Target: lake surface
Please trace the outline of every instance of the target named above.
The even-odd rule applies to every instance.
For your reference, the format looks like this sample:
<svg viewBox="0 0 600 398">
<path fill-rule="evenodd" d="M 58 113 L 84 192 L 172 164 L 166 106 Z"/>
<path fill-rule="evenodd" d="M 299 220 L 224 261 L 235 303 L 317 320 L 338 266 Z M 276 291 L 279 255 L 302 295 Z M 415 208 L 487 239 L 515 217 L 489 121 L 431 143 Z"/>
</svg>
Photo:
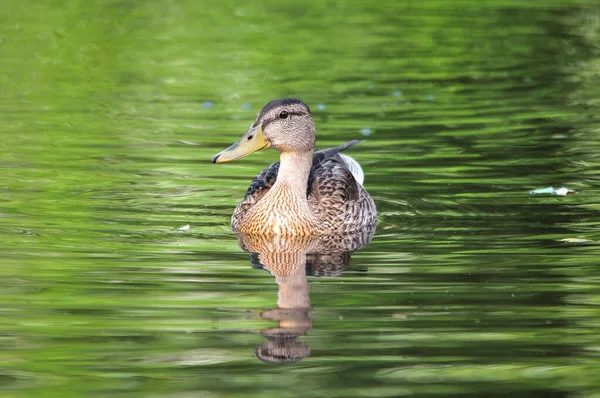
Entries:
<svg viewBox="0 0 600 398">
<path fill-rule="evenodd" d="M 600 397 L 600 73 L 600 8 L 595 2 L 546 0 L 346 2 L 338 1 L 276 2 L 170 1 L 4 1 L 0 12 L 0 397 L 179 397 L 468 397 Z M 292 95 L 310 105 L 317 128 L 317 147 L 324 148 L 355 139 L 368 140 L 347 152 L 363 165 L 366 187 L 376 201 L 380 218 L 370 245 L 313 253 L 300 244 L 287 257 L 243 251 L 228 224 L 252 177 L 278 157 L 276 151 L 263 151 L 236 162 L 213 165 L 210 158 L 242 136 L 265 102 Z M 572 189 L 573 195 L 530 195 L 530 191 L 548 187 Z"/>
</svg>

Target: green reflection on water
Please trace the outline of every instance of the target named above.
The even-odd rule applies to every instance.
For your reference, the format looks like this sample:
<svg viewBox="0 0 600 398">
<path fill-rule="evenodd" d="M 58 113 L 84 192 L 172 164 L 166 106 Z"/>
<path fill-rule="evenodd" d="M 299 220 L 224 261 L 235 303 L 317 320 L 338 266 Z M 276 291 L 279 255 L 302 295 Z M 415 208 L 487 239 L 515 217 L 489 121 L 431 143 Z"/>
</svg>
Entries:
<svg viewBox="0 0 600 398">
<path fill-rule="evenodd" d="M 598 268 L 598 122 L 599 8 L 585 1 L 445 1 L 369 3 L 331 1 L 319 2 L 63 1 L 7 1 L 0 6 L 0 190 L 0 277 L 3 282 L 0 292 L 0 386 L 6 396 L 80 396 L 118 394 L 124 396 L 255 396 L 336 396 L 461 395 L 594 396 L 600 394 L 598 350 L 599 281 Z M 252 353 L 264 340 L 259 331 L 274 326 L 259 313 L 276 305 L 277 286 L 272 275 L 252 269 L 248 256 L 239 249 L 227 223 L 251 178 L 277 156 L 270 151 L 224 167 L 212 167 L 210 157 L 244 133 L 263 103 L 280 96 L 298 96 L 313 108 L 320 148 L 368 135 L 368 141 L 351 151 L 366 171 L 366 184 L 382 215 L 373 243 L 355 255 L 339 277 L 307 279 L 311 287 L 312 329 L 302 340 L 312 348 L 310 358 L 282 367 L 258 362 Z M 581 193 L 575 197 L 528 197 L 529 190 L 546 186 L 567 186 Z M 565 237 L 590 240 L 582 245 L 561 242 Z M 188 233 L 175 229 L 190 224 Z"/>
</svg>

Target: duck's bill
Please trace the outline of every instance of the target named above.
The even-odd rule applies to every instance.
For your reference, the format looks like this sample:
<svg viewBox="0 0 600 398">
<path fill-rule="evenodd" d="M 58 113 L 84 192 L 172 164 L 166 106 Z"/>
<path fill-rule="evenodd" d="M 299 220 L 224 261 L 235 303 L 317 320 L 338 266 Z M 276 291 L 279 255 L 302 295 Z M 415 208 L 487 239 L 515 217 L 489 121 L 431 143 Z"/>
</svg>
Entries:
<svg viewBox="0 0 600 398">
<path fill-rule="evenodd" d="M 253 126 L 235 143 L 226 149 L 214 156 L 212 160 L 213 163 L 221 163 L 239 159 L 266 147 L 270 147 L 269 143 L 265 140 L 262 129 L 262 123 L 257 126 Z"/>
</svg>

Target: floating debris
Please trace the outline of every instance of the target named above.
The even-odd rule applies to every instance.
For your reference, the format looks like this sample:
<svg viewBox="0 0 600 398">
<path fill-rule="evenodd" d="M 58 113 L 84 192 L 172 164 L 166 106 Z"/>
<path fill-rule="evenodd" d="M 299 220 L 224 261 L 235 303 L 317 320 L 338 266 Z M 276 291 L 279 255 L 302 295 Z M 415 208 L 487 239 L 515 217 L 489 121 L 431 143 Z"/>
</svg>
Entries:
<svg viewBox="0 0 600 398">
<path fill-rule="evenodd" d="M 552 194 L 555 195 L 561 196 L 576 195 L 577 193 L 576 191 L 563 187 L 561 187 L 553 192 Z"/>
<path fill-rule="evenodd" d="M 430 95 L 427 97 L 427 101 L 431 101 L 430 102 L 434 100 L 435 98 L 435 96 L 434 95 Z"/>
<path fill-rule="evenodd" d="M 202 107 L 205 109 L 212 109 L 214 105 L 212 101 L 203 101 L 202 103 Z"/>
<path fill-rule="evenodd" d="M 246 111 L 251 109 L 251 104 L 246 103 L 241 105 L 241 109 Z"/>
<path fill-rule="evenodd" d="M 536 189 L 529 192 L 530 195 L 543 194 L 551 194 L 555 191 L 553 187 L 550 187 L 546 188 Z"/>
<path fill-rule="evenodd" d="M 564 238 L 559 240 L 562 242 L 573 243 L 588 243 L 592 242 L 591 240 L 580 238 Z"/>
<path fill-rule="evenodd" d="M 571 189 L 563 187 L 555 189 L 556 188 L 551 187 L 547 187 L 547 188 L 536 189 L 529 192 L 530 195 L 547 194 L 559 196 L 568 196 L 575 195 L 578 193 L 577 192 Z"/>
<path fill-rule="evenodd" d="M 361 129 L 360 133 L 364 136 L 368 136 L 372 134 L 373 132 L 373 130 L 369 128 L 364 128 L 362 129 Z"/>
<path fill-rule="evenodd" d="M 320 104 L 316 104 L 318 105 L 316 106 L 319 111 L 324 111 L 326 109 L 326 105 L 322 103 L 318 103 Z"/>
<path fill-rule="evenodd" d="M 177 231 L 186 231 L 190 229 L 190 225 L 189 224 L 181 227 L 179 227 L 177 229 Z"/>
<path fill-rule="evenodd" d="M 396 97 L 397 98 L 402 96 L 402 91 L 400 90 L 396 90 L 395 92 L 394 90 L 393 97 Z"/>
</svg>

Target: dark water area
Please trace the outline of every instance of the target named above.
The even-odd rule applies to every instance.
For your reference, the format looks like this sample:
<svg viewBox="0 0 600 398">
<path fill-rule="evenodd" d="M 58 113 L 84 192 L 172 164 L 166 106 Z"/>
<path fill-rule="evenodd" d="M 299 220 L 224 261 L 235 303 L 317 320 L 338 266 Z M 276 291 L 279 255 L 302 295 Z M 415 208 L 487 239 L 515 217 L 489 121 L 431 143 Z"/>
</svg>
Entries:
<svg viewBox="0 0 600 398">
<path fill-rule="evenodd" d="M 0 8 L 0 397 L 64 396 L 183 397 L 434 397 L 600 397 L 600 215 L 600 6 L 587 1 L 402 1 L 365 4 L 357 1 L 255 2 L 177 1 L 3 1 Z M 229 227 L 230 216 L 254 176 L 278 157 L 275 151 L 262 151 L 232 163 L 213 165 L 210 158 L 242 136 L 265 103 L 279 97 L 299 97 L 311 107 L 317 130 L 317 147 L 324 148 L 355 139 L 367 140 L 346 152 L 362 164 L 366 186 L 377 206 L 380 218 L 375 233 L 332 247 L 330 242 L 240 242 Z M 529 192 L 548 187 L 569 189 L 578 193 L 565 196 Z"/>
</svg>

